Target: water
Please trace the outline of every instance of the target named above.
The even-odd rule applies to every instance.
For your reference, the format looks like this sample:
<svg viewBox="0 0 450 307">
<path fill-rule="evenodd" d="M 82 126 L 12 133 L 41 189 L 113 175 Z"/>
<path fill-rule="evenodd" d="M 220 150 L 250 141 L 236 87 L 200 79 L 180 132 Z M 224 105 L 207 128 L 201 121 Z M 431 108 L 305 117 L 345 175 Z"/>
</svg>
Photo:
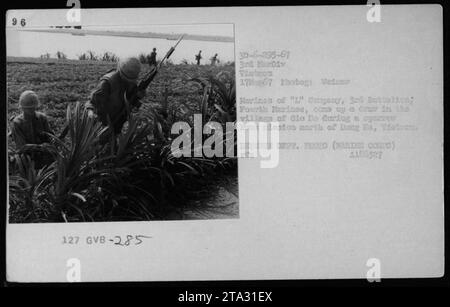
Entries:
<svg viewBox="0 0 450 307">
<path fill-rule="evenodd" d="M 150 53 L 153 48 L 157 48 L 158 58 L 162 58 L 165 54 L 176 41 L 171 40 L 147 38 L 137 38 L 106 36 L 77 36 L 68 34 L 28 32 L 17 32 L 7 31 L 7 51 L 7 56 L 24 57 L 38 57 L 43 54 L 50 53 L 53 58 L 57 51 L 61 51 L 67 55 L 69 59 L 77 59 L 77 56 L 89 50 L 93 51 L 97 54 L 102 54 L 107 51 L 112 52 L 120 57 L 135 56 L 141 53 Z M 174 63 L 178 63 L 185 59 L 193 63 L 195 62 L 195 55 L 202 49 L 202 64 L 209 64 L 209 60 L 216 52 L 222 64 L 229 61 L 234 61 L 234 43 L 195 41 L 185 40 L 180 42 L 175 52 L 172 54 L 171 59 Z"/>
</svg>

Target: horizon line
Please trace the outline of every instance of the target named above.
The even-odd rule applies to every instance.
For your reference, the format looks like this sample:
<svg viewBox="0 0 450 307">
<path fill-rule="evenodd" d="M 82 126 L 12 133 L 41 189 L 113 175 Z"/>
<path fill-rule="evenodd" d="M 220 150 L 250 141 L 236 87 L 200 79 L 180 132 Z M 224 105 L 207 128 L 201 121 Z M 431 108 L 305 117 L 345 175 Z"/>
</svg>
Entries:
<svg viewBox="0 0 450 307">
<path fill-rule="evenodd" d="M 93 35 L 96 36 L 112 36 L 123 37 L 146 38 L 162 39 L 171 40 L 177 40 L 184 34 L 175 34 L 151 32 L 122 31 L 98 30 L 88 30 L 73 28 L 52 28 L 50 29 L 21 29 L 18 31 L 25 32 L 55 33 L 58 34 L 69 34 L 79 36 Z M 182 40 L 208 41 L 228 43 L 234 43 L 234 37 L 224 36 L 194 35 L 196 34 L 185 34 Z"/>
</svg>

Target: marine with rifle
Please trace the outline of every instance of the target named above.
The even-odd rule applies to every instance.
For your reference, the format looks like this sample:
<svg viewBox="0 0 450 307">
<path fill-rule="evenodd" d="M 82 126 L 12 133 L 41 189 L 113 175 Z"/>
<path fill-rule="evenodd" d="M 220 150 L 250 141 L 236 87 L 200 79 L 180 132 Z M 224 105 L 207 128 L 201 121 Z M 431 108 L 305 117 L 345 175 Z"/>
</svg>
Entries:
<svg viewBox="0 0 450 307">
<path fill-rule="evenodd" d="M 217 62 L 218 64 L 219 62 L 218 55 L 217 53 L 210 59 L 211 61 L 211 66 L 215 66 Z"/>
<path fill-rule="evenodd" d="M 100 78 L 100 81 L 96 89 L 92 92 L 90 100 L 85 106 L 90 117 L 96 117 L 105 126 L 111 126 L 115 135 L 120 134 L 123 126 L 132 110 L 137 109 L 141 106 L 141 100 L 145 95 L 146 89 L 153 80 L 162 65 L 171 55 L 183 37 L 182 35 L 177 42 L 167 53 L 161 61 L 138 82 L 140 71 L 141 73 L 141 62 L 135 57 L 130 57 L 119 61 L 117 69 L 112 70 Z M 59 137 L 63 139 L 69 130 L 67 125 Z"/>
<path fill-rule="evenodd" d="M 156 56 L 157 56 L 156 49 L 157 48 L 153 48 L 153 50 L 149 56 L 148 55 L 147 60 L 148 64 L 150 67 L 155 66 L 157 65 Z"/>
<path fill-rule="evenodd" d="M 123 124 L 127 121 L 129 108 L 138 107 L 140 103 L 139 99 L 143 98 L 145 94 L 145 89 L 138 89 L 137 82 L 141 69 L 141 65 L 138 59 L 134 57 L 130 57 L 123 60 L 119 61 L 117 69 L 111 71 L 100 78 L 100 81 L 95 90 L 92 92 L 90 100 L 86 105 L 89 116 L 94 117 L 94 113 L 104 126 L 112 125 L 113 131 L 116 135 L 121 132 Z M 127 97 L 134 97 L 127 101 Z"/>
<path fill-rule="evenodd" d="M 202 58 L 201 53 L 203 51 L 199 50 L 199 52 L 196 56 L 195 54 L 195 58 L 198 66 L 199 64 L 200 66 L 200 62 Z"/>
</svg>

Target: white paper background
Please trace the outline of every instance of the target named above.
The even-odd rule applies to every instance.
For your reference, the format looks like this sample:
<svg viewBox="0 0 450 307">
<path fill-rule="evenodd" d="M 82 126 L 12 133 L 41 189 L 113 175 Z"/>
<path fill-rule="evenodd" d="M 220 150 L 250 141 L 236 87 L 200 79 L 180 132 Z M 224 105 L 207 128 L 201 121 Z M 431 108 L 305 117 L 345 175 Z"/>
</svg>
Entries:
<svg viewBox="0 0 450 307">
<path fill-rule="evenodd" d="M 138 9 L 132 21 L 116 10 L 106 12 L 115 23 L 185 24 L 190 23 L 235 23 L 236 57 L 240 51 L 263 50 L 290 50 L 289 68 L 283 71 L 286 78 L 306 78 L 318 81 L 323 77 L 351 79 L 350 86 L 325 89 L 321 87 L 252 89 L 237 87 L 237 96 L 264 97 L 300 95 L 343 96 L 414 96 L 416 104 L 409 116 L 420 127 L 416 133 L 404 132 L 373 137 L 362 133 L 356 136 L 361 140 L 396 140 L 397 150 L 386 154 L 383 160 L 350 160 L 344 153 L 292 152 L 281 151 L 280 164 L 276 169 L 261 169 L 257 160 L 240 159 L 239 164 L 239 184 L 240 218 L 235 220 L 184 221 L 18 225 L 13 223 L 7 227 L 7 272 L 9 281 L 66 281 L 66 259 L 77 258 L 81 261 L 82 281 L 206 280 L 271 279 L 366 278 L 368 258 L 380 258 L 382 278 L 437 277 L 444 273 L 443 186 L 442 161 L 443 123 L 443 98 L 442 7 L 435 6 L 382 6 L 382 23 L 368 23 L 366 19 L 367 6 L 315 7 Z M 153 237 L 140 246 L 125 248 L 111 246 L 64 246 L 60 243 L 64 235 L 92 236 L 116 234 L 147 234 Z M 297 141 L 346 140 L 346 134 L 305 133 L 297 133 Z M 66 10 L 51 12 L 62 16 L 63 23 Z M 89 23 L 93 15 L 89 13 L 82 17 Z"/>
</svg>

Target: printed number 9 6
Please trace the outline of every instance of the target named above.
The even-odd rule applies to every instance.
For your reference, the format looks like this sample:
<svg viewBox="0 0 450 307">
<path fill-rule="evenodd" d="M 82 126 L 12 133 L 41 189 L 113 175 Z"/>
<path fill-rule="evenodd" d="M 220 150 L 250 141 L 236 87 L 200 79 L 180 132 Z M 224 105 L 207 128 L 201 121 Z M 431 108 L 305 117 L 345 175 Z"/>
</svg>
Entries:
<svg viewBox="0 0 450 307">
<path fill-rule="evenodd" d="M 23 28 L 26 24 L 26 20 L 25 19 L 21 19 L 20 22 L 20 24 Z M 12 21 L 12 25 L 15 26 L 16 26 L 18 22 L 17 18 L 13 18 Z"/>
</svg>

